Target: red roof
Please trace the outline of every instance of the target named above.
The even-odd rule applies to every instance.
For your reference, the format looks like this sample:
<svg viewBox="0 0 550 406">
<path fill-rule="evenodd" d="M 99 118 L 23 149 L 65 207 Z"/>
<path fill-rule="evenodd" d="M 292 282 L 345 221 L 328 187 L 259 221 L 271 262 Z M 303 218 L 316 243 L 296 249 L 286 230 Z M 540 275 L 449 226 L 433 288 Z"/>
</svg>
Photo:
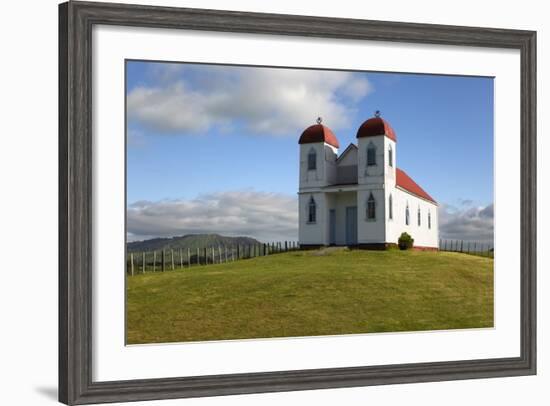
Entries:
<svg viewBox="0 0 550 406">
<path fill-rule="evenodd" d="M 302 134 L 299 140 L 299 144 L 315 143 L 320 142 L 324 142 L 335 147 L 335 148 L 339 148 L 339 143 L 336 137 L 332 131 L 327 127 L 321 124 L 316 124 L 307 128 Z"/>
<path fill-rule="evenodd" d="M 396 186 L 397 186 L 417 196 L 430 201 L 436 203 L 436 201 L 402 170 L 396 167 Z"/>
<path fill-rule="evenodd" d="M 365 121 L 359 128 L 356 136 L 357 138 L 377 136 L 381 135 L 385 135 L 389 138 L 395 142 L 397 142 L 396 135 L 394 131 L 388 122 L 383 119 L 379 117 L 374 117 Z"/>
</svg>

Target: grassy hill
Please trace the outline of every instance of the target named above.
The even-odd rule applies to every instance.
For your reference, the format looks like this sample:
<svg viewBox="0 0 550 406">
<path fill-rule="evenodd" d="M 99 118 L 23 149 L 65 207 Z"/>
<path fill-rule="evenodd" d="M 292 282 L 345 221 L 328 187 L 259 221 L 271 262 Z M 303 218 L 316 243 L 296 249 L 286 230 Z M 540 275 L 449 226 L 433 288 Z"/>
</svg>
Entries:
<svg viewBox="0 0 550 406">
<path fill-rule="evenodd" d="M 493 260 L 459 253 L 443 252 L 331 250 L 327 251 L 297 251 L 246 260 L 161 273 L 138 275 L 127 278 L 127 340 L 129 344 L 294 336 L 301 336 L 489 327 L 493 326 Z"/>
<path fill-rule="evenodd" d="M 127 252 L 146 252 L 165 249 L 168 250 L 172 249 L 177 250 L 182 249 L 187 250 L 188 248 L 194 251 L 198 248 L 225 246 L 234 246 L 239 245 L 246 246 L 260 243 L 256 239 L 248 237 L 229 237 L 216 234 L 192 234 L 188 235 L 169 238 L 158 238 L 141 241 L 128 242 L 127 247 Z"/>
</svg>

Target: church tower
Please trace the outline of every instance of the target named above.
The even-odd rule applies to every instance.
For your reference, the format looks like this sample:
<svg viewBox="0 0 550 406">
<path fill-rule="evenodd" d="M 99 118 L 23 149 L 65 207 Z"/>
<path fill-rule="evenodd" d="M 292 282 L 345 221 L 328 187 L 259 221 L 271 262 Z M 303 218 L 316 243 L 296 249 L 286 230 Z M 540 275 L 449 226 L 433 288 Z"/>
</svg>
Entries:
<svg viewBox="0 0 550 406">
<path fill-rule="evenodd" d="M 336 182 L 336 162 L 338 155 L 339 142 L 333 132 L 327 127 L 322 124 L 322 120 L 319 116 L 317 123 L 305 129 L 299 139 L 300 153 L 299 184 L 299 239 L 302 244 L 328 244 L 328 207 L 327 196 L 321 189 Z"/>
<path fill-rule="evenodd" d="M 316 124 L 309 127 L 304 130 L 299 140 L 300 150 L 300 174 L 299 185 L 300 189 L 311 187 L 322 187 L 334 183 L 336 173 L 335 164 L 338 154 L 339 143 L 333 132 L 327 127 L 321 124 L 322 120 L 319 116 Z"/>
<path fill-rule="evenodd" d="M 375 116 L 365 121 L 359 128 L 357 133 L 358 159 L 358 185 L 357 196 L 358 210 L 363 211 L 366 223 L 365 227 L 359 228 L 359 243 L 369 243 L 375 240 L 380 241 L 386 241 L 387 227 L 387 219 L 391 221 L 393 209 L 392 205 L 395 198 L 392 194 L 395 186 L 396 178 L 396 135 L 389 123 L 380 117 L 380 112 L 376 111 Z"/>
</svg>

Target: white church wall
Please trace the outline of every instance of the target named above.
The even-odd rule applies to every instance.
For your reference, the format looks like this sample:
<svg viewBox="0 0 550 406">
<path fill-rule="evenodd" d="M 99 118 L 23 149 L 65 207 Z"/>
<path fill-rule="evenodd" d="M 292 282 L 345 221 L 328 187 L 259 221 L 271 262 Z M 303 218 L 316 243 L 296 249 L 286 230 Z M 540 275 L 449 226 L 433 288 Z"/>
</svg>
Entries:
<svg viewBox="0 0 550 406">
<path fill-rule="evenodd" d="M 300 188 L 305 187 L 318 187 L 327 185 L 334 181 L 336 177 L 336 167 L 337 149 L 327 144 L 319 142 L 320 143 L 300 144 Z M 316 153 L 316 170 L 308 170 L 308 156 L 311 150 Z"/>
<path fill-rule="evenodd" d="M 358 184 L 380 184 L 384 182 L 385 160 L 385 139 L 388 137 L 382 136 L 364 137 L 358 139 L 358 155 L 357 159 L 358 163 Z M 367 150 L 370 145 L 373 145 L 376 149 L 376 165 L 367 166 Z"/>
<path fill-rule="evenodd" d="M 385 241 L 385 207 L 384 203 L 385 195 L 383 185 L 378 185 L 378 188 L 372 188 L 360 190 L 357 193 L 358 211 L 358 244 L 380 243 Z M 367 219 L 367 202 L 371 193 L 375 200 L 375 219 Z"/>
<path fill-rule="evenodd" d="M 325 245 L 327 223 L 327 203 L 325 197 L 325 193 L 317 192 L 319 193 L 307 193 L 299 194 L 299 238 L 300 244 Z M 316 206 L 316 221 L 313 223 L 308 222 L 308 207 L 311 197 L 315 200 Z"/>
<path fill-rule="evenodd" d="M 392 194 L 393 202 L 393 219 L 387 221 L 387 242 L 397 243 L 398 239 L 402 232 L 406 232 L 413 237 L 415 246 L 424 247 L 438 247 L 439 242 L 438 227 L 438 208 L 436 204 L 427 201 L 398 188 L 393 188 Z M 406 224 L 406 208 L 408 204 L 409 210 L 409 225 Z M 417 216 L 419 207 L 421 215 L 421 222 L 419 226 Z M 431 228 L 428 227 L 428 213 L 431 212 Z M 387 193 L 386 205 L 389 214 L 389 193 Z"/>
<path fill-rule="evenodd" d="M 395 186 L 396 176 L 396 167 L 397 160 L 396 154 L 397 150 L 395 142 L 387 137 L 384 137 L 384 151 L 385 179 L 386 185 L 393 187 Z M 390 166 L 389 157 L 389 152 L 391 148 L 392 154 L 392 166 Z"/>
</svg>

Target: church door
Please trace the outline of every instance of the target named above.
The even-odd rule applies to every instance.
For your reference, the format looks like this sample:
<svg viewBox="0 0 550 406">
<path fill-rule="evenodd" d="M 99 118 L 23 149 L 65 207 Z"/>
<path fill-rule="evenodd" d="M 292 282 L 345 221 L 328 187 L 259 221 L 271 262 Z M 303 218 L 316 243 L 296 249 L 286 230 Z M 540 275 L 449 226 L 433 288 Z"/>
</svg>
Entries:
<svg viewBox="0 0 550 406">
<path fill-rule="evenodd" d="M 357 245 L 357 207 L 346 207 L 346 245 Z"/>
<path fill-rule="evenodd" d="M 331 245 L 335 245 L 336 241 L 336 213 L 335 209 L 330 209 L 329 212 L 329 244 Z"/>
</svg>

